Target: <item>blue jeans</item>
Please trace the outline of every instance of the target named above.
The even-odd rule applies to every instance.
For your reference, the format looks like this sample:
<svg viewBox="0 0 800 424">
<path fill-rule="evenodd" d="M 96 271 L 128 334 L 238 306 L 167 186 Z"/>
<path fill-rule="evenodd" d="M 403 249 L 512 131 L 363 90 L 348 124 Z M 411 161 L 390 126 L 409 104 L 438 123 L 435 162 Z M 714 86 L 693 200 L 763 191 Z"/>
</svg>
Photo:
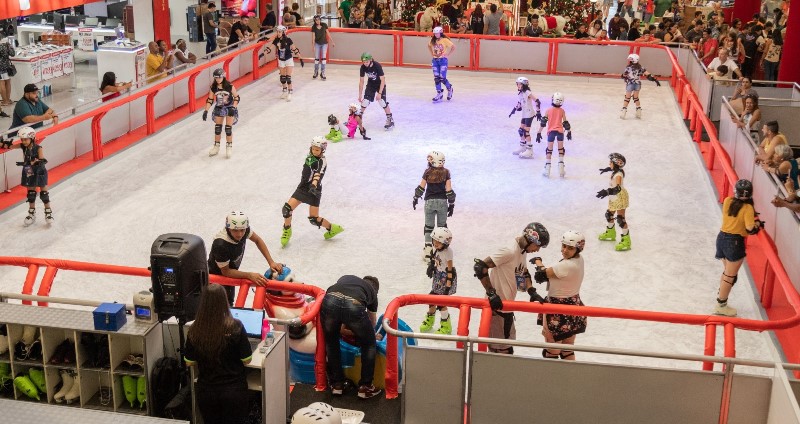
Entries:
<svg viewBox="0 0 800 424">
<path fill-rule="evenodd" d="M 451 87 L 451 85 L 447 78 L 448 59 L 445 57 L 440 58 L 432 58 L 432 69 L 434 77 L 435 87 L 437 92 L 442 91 L 441 85 L 443 82 L 448 91 Z"/>
<path fill-rule="evenodd" d="M 446 199 L 426 199 L 424 208 L 425 214 L 425 225 L 424 229 L 425 243 L 428 244 L 432 243 L 431 234 L 433 230 L 436 226 L 443 227 L 447 227 L 447 215 L 448 203 Z"/>
<path fill-rule="evenodd" d="M 217 49 L 216 34 L 214 33 L 205 33 L 206 41 L 207 41 L 206 50 L 206 54 L 210 53 L 216 50 Z"/>
<path fill-rule="evenodd" d="M 765 80 L 772 81 L 777 81 L 778 77 L 778 67 L 780 62 L 771 62 L 764 60 L 764 70 Z"/>
<path fill-rule="evenodd" d="M 315 74 L 319 69 L 320 61 L 321 63 L 321 70 L 324 74 L 327 60 L 326 57 L 327 52 L 328 44 L 320 44 L 314 43 L 314 54 L 315 62 L 314 68 Z"/>
<path fill-rule="evenodd" d="M 362 364 L 360 385 L 371 385 L 373 381 L 376 355 L 377 350 L 375 334 L 365 306 L 356 304 L 351 301 L 326 294 L 320 311 L 323 330 L 325 338 L 327 357 L 327 370 L 330 384 L 343 383 L 345 379 L 341 365 L 340 336 L 341 325 L 343 324 L 354 333 L 356 340 L 361 351 L 361 358 Z"/>
</svg>

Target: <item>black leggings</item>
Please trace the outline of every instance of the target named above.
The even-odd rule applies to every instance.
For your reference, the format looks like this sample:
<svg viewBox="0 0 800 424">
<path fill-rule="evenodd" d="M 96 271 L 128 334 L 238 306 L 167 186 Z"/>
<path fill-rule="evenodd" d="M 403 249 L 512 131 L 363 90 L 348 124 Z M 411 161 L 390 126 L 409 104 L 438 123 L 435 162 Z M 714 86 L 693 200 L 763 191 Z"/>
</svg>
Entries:
<svg viewBox="0 0 800 424">
<path fill-rule="evenodd" d="M 220 387 L 218 386 L 206 387 L 195 385 L 198 405 L 205 424 L 243 424 L 247 418 L 249 413 L 249 401 L 248 392 L 246 386 L 242 388 L 238 387 Z"/>
</svg>

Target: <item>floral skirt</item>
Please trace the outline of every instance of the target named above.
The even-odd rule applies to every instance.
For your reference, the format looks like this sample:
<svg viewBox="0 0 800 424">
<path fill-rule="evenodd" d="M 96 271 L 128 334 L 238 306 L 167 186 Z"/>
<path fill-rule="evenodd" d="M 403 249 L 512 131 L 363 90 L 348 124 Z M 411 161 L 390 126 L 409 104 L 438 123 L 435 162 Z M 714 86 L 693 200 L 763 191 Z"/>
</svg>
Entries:
<svg viewBox="0 0 800 424">
<path fill-rule="evenodd" d="M 547 314 L 547 326 L 555 341 L 560 341 L 581 333 L 585 332 L 587 325 L 587 317 L 583 316 L 579 316 L 558 314 Z M 580 299 L 579 294 L 568 298 L 554 298 L 549 296 L 545 299 L 547 303 L 557 304 L 574 305 L 585 306 Z M 539 313 L 537 323 L 542 326 L 543 315 Z"/>
</svg>

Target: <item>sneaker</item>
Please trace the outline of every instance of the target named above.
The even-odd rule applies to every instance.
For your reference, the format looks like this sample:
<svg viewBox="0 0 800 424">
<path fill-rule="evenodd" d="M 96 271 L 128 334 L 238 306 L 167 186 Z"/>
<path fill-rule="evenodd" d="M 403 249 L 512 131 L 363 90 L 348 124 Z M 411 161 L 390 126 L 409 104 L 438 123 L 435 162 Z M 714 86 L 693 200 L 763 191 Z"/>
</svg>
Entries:
<svg viewBox="0 0 800 424">
<path fill-rule="evenodd" d="M 447 96 L 447 100 L 450 101 L 452 99 L 454 91 L 454 87 L 452 85 L 447 89 L 448 93 Z"/>
<path fill-rule="evenodd" d="M 288 93 L 287 89 L 284 88 L 280 97 L 280 99 L 286 99 Z"/>
<path fill-rule="evenodd" d="M 558 164 L 559 170 L 559 174 L 561 178 L 564 178 L 565 176 L 565 163 L 560 161 Z"/>
<path fill-rule="evenodd" d="M 284 228 L 282 234 L 280 241 L 282 247 L 285 247 L 288 243 L 292 235 L 292 228 L 290 227 L 288 228 Z"/>
<path fill-rule="evenodd" d="M 623 107 L 621 111 L 620 118 L 621 119 L 625 119 L 625 118 L 627 111 L 627 107 Z"/>
<path fill-rule="evenodd" d="M 25 218 L 24 221 L 24 226 L 28 226 L 32 225 L 35 221 L 36 217 L 35 216 L 35 209 L 30 208 L 32 209 L 29 209 L 28 214 Z"/>
<path fill-rule="evenodd" d="M 326 76 L 324 71 L 322 71 L 320 75 L 321 79 L 321 80 L 325 81 L 326 80 Z"/>
<path fill-rule="evenodd" d="M 47 224 L 52 224 L 54 221 L 54 219 L 52 215 L 52 211 L 51 208 L 45 208 L 45 219 Z"/>
<path fill-rule="evenodd" d="M 387 117 L 386 122 L 384 127 L 387 131 L 395 126 L 395 124 L 392 117 Z"/>
<path fill-rule="evenodd" d="M 599 240 L 604 241 L 615 241 L 616 239 L 616 232 L 615 227 L 610 227 L 612 228 L 607 228 L 605 232 L 600 234 L 598 237 Z"/>
<path fill-rule="evenodd" d="M 448 320 L 441 320 L 440 323 L 440 329 L 436 330 L 435 334 L 446 335 L 450 335 L 452 332 L 452 327 L 450 319 L 446 319 Z"/>
<path fill-rule="evenodd" d="M 523 144 L 524 145 L 520 145 L 518 149 L 512 152 L 513 155 L 519 155 L 527 150 L 527 146 Z"/>
<path fill-rule="evenodd" d="M 635 113 L 636 113 L 636 117 L 637 119 L 641 119 L 641 114 L 642 110 L 641 107 L 637 107 Z"/>
<path fill-rule="evenodd" d="M 631 249 L 631 245 L 630 236 L 629 234 L 624 234 L 626 235 L 622 235 L 621 240 L 615 247 L 616 252 L 617 251 L 626 251 Z"/>
<path fill-rule="evenodd" d="M 344 384 L 340 382 L 336 383 L 333 383 L 331 387 L 331 394 L 333 395 L 340 396 L 343 394 L 344 390 Z"/>
<path fill-rule="evenodd" d="M 313 75 L 312 78 L 315 79 L 317 78 L 319 74 L 318 71 L 319 70 L 315 70 Z"/>
<path fill-rule="evenodd" d="M 292 97 L 292 93 L 293 92 L 289 91 L 286 97 L 286 101 L 288 102 L 291 101 Z"/>
<path fill-rule="evenodd" d="M 360 385 L 358 392 L 358 397 L 362 399 L 368 399 L 373 397 L 381 393 L 381 389 L 375 387 L 371 383 L 369 386 L 365 385 Z"/>
<path fill-rule="evenodd" d="M 215 142 L 211 149 L 209 151 L 209 156 L 214 156 L 218 154 L 220 149 L 220 143 L 216 142 Z"/>
<path fill-rule="evenodd" d="M 440 102 L 443 98 L 443 92 L 438 90 L 436 96 L 431 100 L 434 102 Z"/>
<path fill-rule="evenodd" d="M 733 317 L 737 316 L 737 310 L 727 305 L 728 302 L 721 304 L 717 301 L 713 314 L 718 315 Z"/>
<path fill-rule="evenodd" d="M 534 155 L 533 154 L 532 148 L 528 147 L 526 147 L 525 151 L 521 153 L 518 155 L 520 159 L 533 159 Z"/>
<path fill-rule="evenodd" d="M 435 323 L 435 315 L 432 315 L 428 314 L 423 321 L 423 322 L 420 327 L 420 332 L 428 332 L 432 330 L 433 326 Z"/>
<path fill-rule="evenodd" d="M 331 227 L 330 230 L 329 230 L 324 233 L 324 237 L 327 241 L 328 240 L 334 237 L 338 234 L 344 231 L 343 227 L 340 226 L 336 224 L 331 223 Z"/>
<path fill-rule="evenodd" d="M 232 154 L 232 144 L 231 142 L 227 142 L 226 145 L 226 158 L 231 158 Z"/>
<path fill-rule="evenodd" d="M 543 170 L 542 175 L 545 177 L 550 177 L 551 163 L 546 163 Z"/>
</svg>

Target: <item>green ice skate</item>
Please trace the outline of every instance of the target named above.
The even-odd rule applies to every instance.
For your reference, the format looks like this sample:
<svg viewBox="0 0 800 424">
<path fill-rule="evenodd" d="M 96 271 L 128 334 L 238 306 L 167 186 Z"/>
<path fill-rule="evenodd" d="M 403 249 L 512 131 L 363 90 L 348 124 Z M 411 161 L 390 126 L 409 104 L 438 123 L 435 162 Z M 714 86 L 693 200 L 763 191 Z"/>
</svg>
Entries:
<svg viewBox="0 0 800 424">
<path fill-rule="evenodd" d="M 631 249 L 631 243 L 629 234 L 624 234 L 626 235 L 622 235 L 621 240 L 615 247 L 616 252 L 617 251 L 626 251 Z"/>
<path fill-rule="evenodd" d="M 428 314 L 424 320 L 420 327 L 420 332 L 427 332 L 431 331 L 435 322 L 435 315 L 432 315 Z"/>
<path fill-rule="evenodd" d="M 616 232 L 615 227 L 610 227 L 612 228 L 607 228 L 605 232 L 600 234 L 598 238 L 602 241 L 615 241 L 616 239 Z"/>
<path fill-rule="evenodd" d="M 29 371 L 29 377 L 41 394 L 46 394 L 46 388 L 44 372 L 43 370 L 36 368 L 31 368 Z"/>
<path fill-rule="evenodd" d="M 146 403 L 147 397 L 146 380 L 144 376 L 137 377 L 137 399 L 140 405 L 140 409 L 144 408 Z"/>
<path fill-rule="evenodd" d="M 284 228 L 282 234 L 280 241 L 282 247 L 285 247 L 288 243 L 292 235 L 292 228 L 290 227 L 288 228 Z"/>
<path fill-rule="evenodd" d="M 331 128 L 329 132 L 325 137 L 325 138 L 334 143 L 342 141 L 343 137 L 343 133 L 339 130 L 338 130 Z"/>
<path fill-rule="evenodd" d="M 128 375 L 122 376 L 122 382 L 126 400 L 130 403 L 130 407 L 133 408 L 135 403 L 137 399 L 137 383 L 135 378 Z"/>
<path fill-rule="evenodd" d="M 331 223 L 331 229 L 324 233 L 324 237 L 327 241 L 328 240 L 334 237 L 338 234 L 344 231 L 343 227 L 340 226 L 336 224 Z"/>
<path fill-rule="evenodd" d="M 450 319 L 446 319 L 448 320 L 441 320 L 440 323 L 440 328 L 434 333 L 436 334 L 449 335 L 452 333 L 452 328 Z"/>
</svg>

